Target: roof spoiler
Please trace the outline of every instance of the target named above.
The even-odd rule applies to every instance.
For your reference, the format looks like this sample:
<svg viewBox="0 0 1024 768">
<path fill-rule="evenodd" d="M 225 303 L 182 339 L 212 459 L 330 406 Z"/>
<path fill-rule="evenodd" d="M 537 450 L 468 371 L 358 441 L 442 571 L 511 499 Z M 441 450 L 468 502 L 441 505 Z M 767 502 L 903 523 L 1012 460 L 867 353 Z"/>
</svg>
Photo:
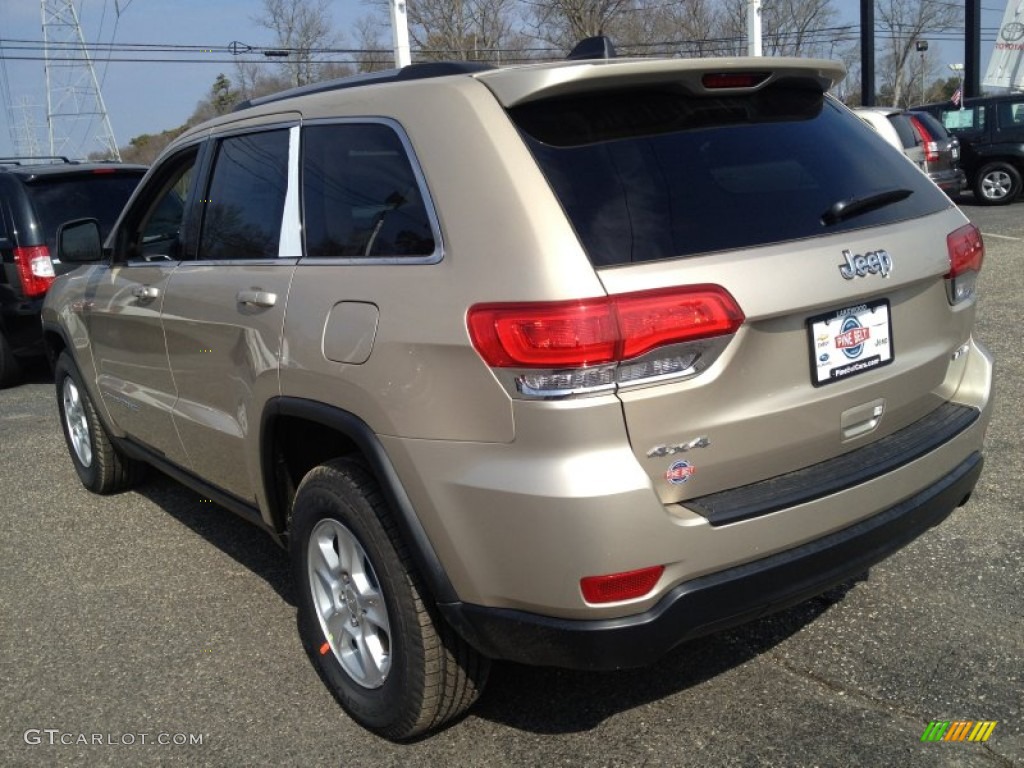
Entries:
<svg viewBox="0 0 1024 768">
<path fill-rule="evenodd" d="M 606 36 L 602 35 L 586 38 L 579 42 L 567 56 L 567 60 L 613 59 L 617 57 L 617 53 L 612 41 Z"/>
</svg>

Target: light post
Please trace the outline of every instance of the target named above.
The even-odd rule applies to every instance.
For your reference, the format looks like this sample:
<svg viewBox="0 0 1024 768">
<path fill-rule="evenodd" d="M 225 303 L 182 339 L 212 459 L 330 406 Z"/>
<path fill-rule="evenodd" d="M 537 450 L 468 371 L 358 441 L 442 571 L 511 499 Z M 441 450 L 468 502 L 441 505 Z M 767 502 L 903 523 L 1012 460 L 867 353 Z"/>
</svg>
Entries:
<svg viewBox="0 0 1024 768">
<path fill-rule="evenodd" d="M 926 53 L 929 47 L 929 42 L 926 40 L 916 40 L 916 50 L 920 53 L 921 67 L 921 81 L 922 79 L 921 91 L 922 97 L 920 102 L 925 103 L 926 99 L 925 88 L 926 90 L 925 59 Z"/>
</svg>

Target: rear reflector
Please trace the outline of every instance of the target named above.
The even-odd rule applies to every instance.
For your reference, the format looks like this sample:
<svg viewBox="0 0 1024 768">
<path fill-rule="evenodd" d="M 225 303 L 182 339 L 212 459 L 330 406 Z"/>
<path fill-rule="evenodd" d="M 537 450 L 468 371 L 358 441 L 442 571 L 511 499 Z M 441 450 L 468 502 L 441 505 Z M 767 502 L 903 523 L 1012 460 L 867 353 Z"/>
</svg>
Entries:
<svg viewBox="0 0 1024 768">
<path fill-rule="evenodd" d="M 642 597 L 653 589 L 664 571 L 663 564 L 633 571 L 599 576 L 586 577 L 580 580 L 581 591 L 586 602 L 594 604 L 617 602 Z"/>
<path fill-rule="evenodd" d="M 28 298 L 36 298 L 45 294 L 55 278 L 54 269 L 47 246 L 35 246 L 33 247 L 21 247 L 13 249 L 14 259 L 21 282 L 24 295 Z"/>
<path fill-rule="evenodd" d="M 969 223 L 947 235 L 947 246 L 950 266 L 950 270 L 945 276 L 947 280 L 947 291 L 950 303 L 954 305 L 973 297 L 978 274 L 983 264 L 985 250 L 982 235 L 975 225 Z"/>
<path fill-rule="evenodd" d="M 718 285 L 700 285 L 688 287 L 664 289 L 565 302 L 490 304 L 471 307 L 466 318 L 469 334 L 479 354 L 492 367 L 565 369 L 615 363 L 636 358 L 656 348 L 734 333 L 744 321 L 744 315 L 730 294 Z"/>
</svg>

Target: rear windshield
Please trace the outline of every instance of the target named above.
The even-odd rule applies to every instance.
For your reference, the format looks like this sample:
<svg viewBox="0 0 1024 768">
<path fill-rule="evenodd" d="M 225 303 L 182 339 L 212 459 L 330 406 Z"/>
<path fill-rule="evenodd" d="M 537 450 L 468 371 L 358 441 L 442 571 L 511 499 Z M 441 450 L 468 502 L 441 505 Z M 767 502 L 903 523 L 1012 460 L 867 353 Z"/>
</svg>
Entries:
<svg viewBox="0 0 1024 768">
<path fill-rule="evenodd" d="M 593 93 L 527 103 L 509 111 L 561 203 L 595 266 L 619 265 L 776 243 L 891 223 L 939 211 L 951 204 L 911 163 L 893 162 L 891 148 L 858 118 L 817 91 L 783 85 L 746 95 L 696 97 L 669 87 Z M 836 221 L 823 214 L 838 203 L 870 197 L 895 190 L 910 190 L 885 206 L 864 206 L 860 213 Z"/>
<path fill-rule="evenodd" d="M 911 148 L 919 145 L 921 141 L 911 122 L 910 115 L 906 113 L 892 114 L 888 118 L 889 122 L 894 126 L 904 148 Z"/>
<path fill-rule="evenodd" d="M 28 186 L 36 214 L 43 231 L 44 239 L 51 252 L 55 252 L 55 239 L 57 228 L 67 221 L 82 218 L 96 218 L 99 222 L 101 238 L 105 239 L 129 197 L 141 179 L 143 174 L 108 173 L 60 177 L 40 177 Z"/>
</svg>

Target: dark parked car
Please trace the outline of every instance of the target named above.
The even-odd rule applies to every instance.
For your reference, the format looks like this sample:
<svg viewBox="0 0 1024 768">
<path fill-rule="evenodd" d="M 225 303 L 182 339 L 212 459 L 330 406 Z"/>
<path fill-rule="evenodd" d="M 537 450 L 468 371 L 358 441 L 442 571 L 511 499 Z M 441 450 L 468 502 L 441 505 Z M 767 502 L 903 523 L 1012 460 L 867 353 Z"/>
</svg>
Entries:
<svg viewBox="0 0 1024 768">
<path fill-rule="evenodd" d="M 854 111 L 892 145 L 899 149 L 929 176 L 934 183 L 950 196 L 960 193 L 965 184 L 965 174 L 959 167 L 960 141 L 953 136 L 929 113 L 903 110 L 895 107 L 858 107 Z"/>
<path fill-rule="evenodd" d="M 976 199 L 980 204 L 993 205 L 1008 204 L 1018 197 L 1021 191 L 1024 172 L 1024 92 L 964 99 L 961 107 L 950 102 L 913 107 L 918 111 L 924 111 L 932 115 L 961 142 L 961 163 Z"/>
<path fill-rule="evenodd" d="M 42 163 L 33 158 L 0 158 L 0 387 L 12 384 L 19 379 L 22 359 L 43 355 L 40 321 L 42 300 L 55 276 L 69 269 L 52 260 L 58 225 L 70 219 L 89 217 L 97 219 L 104 237 L 146 170 L 145 166 L 112 163 L 80 164 L 61 158 L 42 158 Z"/>
</svg>

